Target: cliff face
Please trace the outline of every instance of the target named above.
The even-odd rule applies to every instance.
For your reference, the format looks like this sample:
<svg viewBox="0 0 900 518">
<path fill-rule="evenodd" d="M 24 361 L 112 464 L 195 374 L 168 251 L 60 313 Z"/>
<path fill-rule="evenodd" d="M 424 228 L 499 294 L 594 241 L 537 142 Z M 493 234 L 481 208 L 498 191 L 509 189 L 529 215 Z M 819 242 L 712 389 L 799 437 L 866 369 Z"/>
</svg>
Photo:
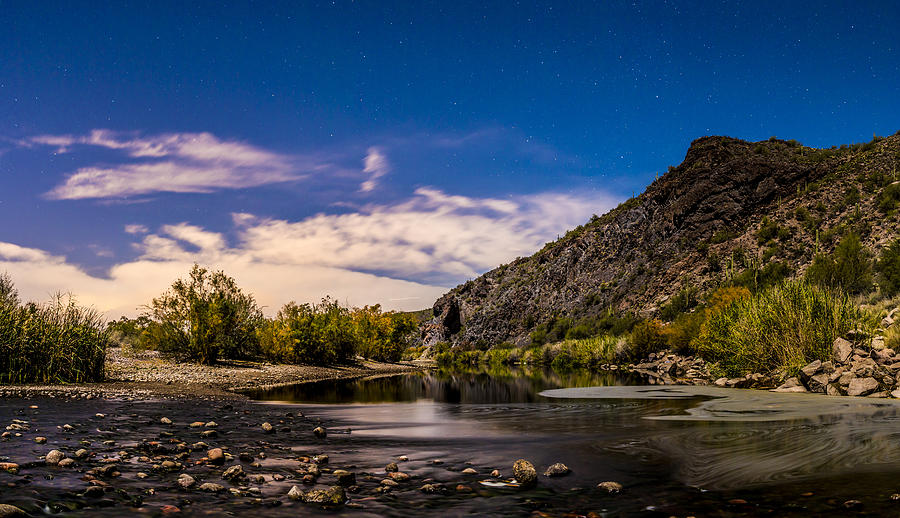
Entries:
<svg viewBox="0 0 900 518">
<path fill-rule="evenodd" d="M 900 136 L 895 136 L 844 149 L 819 150 L 779 140 L 752 143 L 725 137 L 703 137 L 692 143 L 683 162 L 650 185 L 645 192 L 544 247 L 534 255 L 497 268 L 448 292 L 434 304 L 434 318 L 424 327 L 423 340 L 427 346 L 441 341 L 494 344 L 507 341 L 525 345 L 534 326 L 558 316 L 581 317 L 611 308 L 649 315 L 656 311 L 661 303 L 688 284 L 702 289 L 712 287 L 741 265 L 732 266 L 735 250 L 740 249 L 741 258 L 757 257 L 757 264 L 781 260 L 797 273 L 811 261 L 819 233 L 845 224 L 854 216 L 870 246 L 877 246 L 897 231 L 896 215 L 888 216 L 876 209 L 882 192 L 900 168 Z M 758 233 L 765 215 L 783 229 L 777 243 L 763 242 Z M 802 214 L 806 210 L 819 219 L 813 226 Z M 847 200 L 851 188 L 860 192 L 859 200 Z M 714 258 L 728 257 L 724 266 Z"/>
</svg>

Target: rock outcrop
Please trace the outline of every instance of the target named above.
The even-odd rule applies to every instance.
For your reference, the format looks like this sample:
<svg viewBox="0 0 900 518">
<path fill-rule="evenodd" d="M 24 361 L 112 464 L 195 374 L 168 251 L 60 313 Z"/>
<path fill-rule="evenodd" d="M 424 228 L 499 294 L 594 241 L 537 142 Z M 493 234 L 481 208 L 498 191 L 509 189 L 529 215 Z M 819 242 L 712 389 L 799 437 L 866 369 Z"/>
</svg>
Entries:
<svg viewBox="0 0 900 518">
<path fill-rule="evenodd" d="M 692 142 L 683 162 L 653 182 L 641 195 L 573 230 L 530 257 L 517 259 L 453 289 L 435 302 L 432 319 L 423 326 L 423 343 L 429 347 L 439 342 L 491 345 L 506 342 L 525 345 L 536 326 L 561 316 L 573 318 L 596 315 L 611 308 L 650 316 L 687 284 L 705 290 L 721 280 L 726 271 L 738 272 L 755 257 L 764 263 L 778 262 L 792 272 L 800 272 L 811 262 L 814 250 L 826 251 L 836 243 L 816 239 L 852 215 L 866 224 L 865 244 L 876 249 L 897 233 L 896 223 L 886 222 L 877 208 L 880 187 L 873 189 L 868 179 L 889 176 L 900 167 L 900 134 L 858 148 L 821 150 L 775 139 L 753 143 L 725 137 L 704 137 Z M 785 232 L 774 247 L 758 238 L 761 226 L 767 221 L 776 221 Z M 814 227 L 797 215 L 801 211 L 814 212 L 817 223 Z M 846 192 L 857 192 L 859 198 L 847 203 Z"/>
</svg>

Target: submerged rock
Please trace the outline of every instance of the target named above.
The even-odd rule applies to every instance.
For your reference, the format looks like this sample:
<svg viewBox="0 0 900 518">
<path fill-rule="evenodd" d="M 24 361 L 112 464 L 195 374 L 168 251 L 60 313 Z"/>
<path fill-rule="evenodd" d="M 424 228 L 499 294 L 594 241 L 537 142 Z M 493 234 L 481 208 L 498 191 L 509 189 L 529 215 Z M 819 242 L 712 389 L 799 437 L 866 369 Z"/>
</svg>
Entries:
<svg viewBox="0 0 900 518">
<path fill-rule="evenodd" d="M 292 486 L 287 495 L 291 500 L 301 500 L 303 496 L 303 492 L 296 486 Z"/>
<path fill-rule="evenodd" d="M 7 518 L 22 517 L 27 516 L 24 510 L 12 505 L 6 504 L 0 504 L 0 518 Z"/>
<path fill-rule="evenodd" d="M 537 480 L 537 473 L 532 463 L 524 459 L 520 459 L 515 462 L 513 468 L 514 477 L 522 486 L 527 487 L 535 484 Z"/>
<path fill-rule="evenodd" d="M 354 485 L 356 482 L 356 478 L 355 474 L 345 470 L 339 469 L 332 473 L 337 479 L 338 485 L 346 487 Z"/>
<path fill-rule="evenodd" d="M 177 483 L 180 487 L 184 489 L 188 489 L 192 487 L 196 484 L 196 480 L 191 476 L 187 474 L 180 474 Z"/>
<path fill-rule="evenodd" d="M 233 482 L 238 481 L 247 476 L 243 469 L 241 465 L 237 464 L 232 466 L 225 470 L 222 474 L 222 478 L 229 480 Z"/>
<path fill-rule="evenodd" d="M 327 432 L 324 428 L 320 426 L 313 429 L 313 434 L 318 438 L 326 438 L 327 436 Z"/>
<path fill-rule="evenodd" d="M 620 492 L 623 488 L 622 484 L 614 481 L 606 481 L 598 484 L 598 488 L 606 491 L 610 493 L 616 493 Z"/>
<path fill-rule="evenodd" d="M 563 476 L 568 474 L 572 471 L 564 464 L 562 463 L 555 463 L 550 466 L 547 469 L 544 473 L 544 476 L 550 477 L 554 477 Z"/>
<path fill-rule="evenodd" d="M 207 492 L 211 492 L 216 493 L 224 491 L 225 487 L 219 484 L 207 482 L 199 486 L 199 490 Z"/>
<path fill-rule="evenodd" d="M 312 490 L 303 494 L 303 501 L 307 503 L 314 503 L 327 506 L 336 506 L 344 504 L 347 500 L 344 488 L 340 486 L 333 486 L 325 490 Z"/>
</svg>

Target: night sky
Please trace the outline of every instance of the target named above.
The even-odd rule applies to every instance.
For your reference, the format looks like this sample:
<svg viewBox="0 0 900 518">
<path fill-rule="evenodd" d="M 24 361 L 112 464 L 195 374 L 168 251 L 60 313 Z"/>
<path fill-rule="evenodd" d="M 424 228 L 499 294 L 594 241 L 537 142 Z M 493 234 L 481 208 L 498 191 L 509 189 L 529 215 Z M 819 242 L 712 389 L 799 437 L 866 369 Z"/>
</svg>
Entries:
<svg viewBox="0 0 900 518">
<path fill-rule="evenodd" d="M 0 273 L 8 271 L 25 299 L 43 300 L 55 291 L 69 291 L 111 316 L 132 315 L 196 262 L 230 273 L 272 313 L 287 300 L 314 301 L 329 293 L 349 305 L 380 303 L 390 309 L 428 308 L 446 289 L 516 257 L 529 255 L 567 230 L 640 191 L 658 174 L 681 161 L 692 139 L 719 134 L 760 141 L 774 135 L 818 147 L 865 141 L 900 130 L 900 6 L 894 2 L 490 2 L 248 2 L 186 6 L 184 2 L 0 2 Z"/>
</svg>

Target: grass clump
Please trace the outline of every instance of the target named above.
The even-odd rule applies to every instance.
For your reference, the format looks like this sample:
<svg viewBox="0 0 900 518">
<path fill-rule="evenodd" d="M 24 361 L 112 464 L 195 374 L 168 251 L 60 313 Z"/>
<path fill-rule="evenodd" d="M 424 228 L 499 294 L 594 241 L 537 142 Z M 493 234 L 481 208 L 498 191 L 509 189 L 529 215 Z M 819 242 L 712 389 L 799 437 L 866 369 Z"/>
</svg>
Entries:
<svg viewBox="0 0 900 518">
<path fill-rule="evenodd" d="M 766 289 L 749 297 L 742 297 L 708 314 L 697 341 L 699 354 L 709 361 L 717 362 L 726 375 L 737 376 L 750 372 L 766 372 L 776 369 L 784 369 L 791 372 L 816 359 L 824 360 L 829 356 L 834 339 L 867 322 L 867 318 L 843 291 L 826 289 L 807 282 L 794 280 Z"/>
<path fill-rule="evenodd" d="M 0 383 L 58 383 L 103 381 L 105 373 L 105 355 L 109 340 L 109 335 L 99 314 L 95 310 L 78 305 L 72 296 L 57 295 L 45 304 L 20 304 L 12 283 L 6 275 L 0 275 Z"/>
</svg>

